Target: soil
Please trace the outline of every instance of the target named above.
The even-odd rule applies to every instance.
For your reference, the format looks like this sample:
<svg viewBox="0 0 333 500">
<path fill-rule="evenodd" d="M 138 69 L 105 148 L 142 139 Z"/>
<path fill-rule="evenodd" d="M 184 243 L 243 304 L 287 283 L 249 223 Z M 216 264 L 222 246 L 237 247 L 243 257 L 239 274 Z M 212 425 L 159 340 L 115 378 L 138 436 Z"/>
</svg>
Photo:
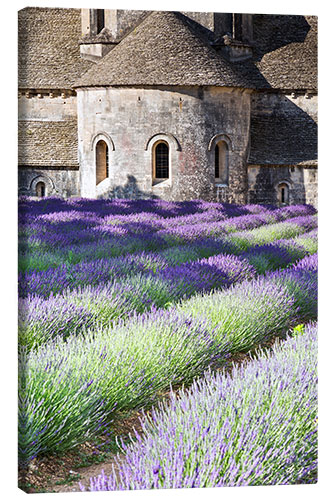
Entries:
<svg viewBox="0 0 333 500">
<path fill-rule="evenodd" d="M 77 447 L 76 449 L 61 456 L 47 456 L 36 459 L 31 462 L 28 469 L 19 471 L 19 487 L 27 493 L 58 492 L 80 492 L 80 483 L 88 490 L 91 478 L 98 476 L 103 469 L 106 475 L 113 475 L 113 467 L 116 474 L 118 469 L 116 459 L 117 453 L 115 445 L 108 447 L 106 443 L 103 448 L 103 437 L 98 444 L 87 442 Z M 229 359 L 227 364 L 215 362 L 210 368 L 217 371 L 224 370 L 231 373 L 233 366 L 249 362 L 258 351 L 258 347 L 270 350 L 275 343 L 282 340 L 280 336 L 274 336 L 269 341 L 256 346 L 251 351 L 246 353 L 240 352 L 234 355 Z M 133 411 L 122 416 L 111 426 L 114 435 L 125 437 L 135 429 L 139 434 L 141 427 L 140 420 L 144 412 Z M 169 392 L 158 395 L 162 398 L 168 397 Z M 148 409 L 145 414 L 149 413 Z"/>
</svg>

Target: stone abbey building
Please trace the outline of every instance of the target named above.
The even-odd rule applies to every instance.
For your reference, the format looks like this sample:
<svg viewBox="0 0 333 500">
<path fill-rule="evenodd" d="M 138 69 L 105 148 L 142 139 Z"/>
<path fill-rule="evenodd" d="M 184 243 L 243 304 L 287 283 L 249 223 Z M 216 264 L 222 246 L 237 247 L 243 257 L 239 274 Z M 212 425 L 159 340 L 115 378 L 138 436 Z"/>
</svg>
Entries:
<svg viewBox="0 0 333 500">
<path fill-rule="evenodd" d="M 171 200 L 201 199 L 242 203 L 317 204 L 317 18 L 313 16 L 137 11 L 90 9 L 28 8 L 19 11 L 19 193 L 32 196 L 161 198 Z"/>
</svg>

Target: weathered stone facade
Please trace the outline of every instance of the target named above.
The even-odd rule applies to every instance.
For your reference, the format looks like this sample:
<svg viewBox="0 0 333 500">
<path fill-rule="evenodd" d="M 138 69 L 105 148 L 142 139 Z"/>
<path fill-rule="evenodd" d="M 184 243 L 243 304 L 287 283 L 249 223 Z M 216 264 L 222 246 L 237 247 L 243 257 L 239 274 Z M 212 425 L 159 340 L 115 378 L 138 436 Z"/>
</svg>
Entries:
<svg viewBox="0 0 333 500">
<path fill-rule="evenodd" d="M 202 199 L 242 203 L 317 203 L 317 166 L 316 17 L 298 16 L 244 15 L 213 13 L 186 13 L 73 9 L 26 8 L 19 12 L 19 193 L 35 196 L 41 192 L 37 185 L 43 184 L 43 195 L 99 197 L 156 197 L 173 200 Z M 157 144 L 164 144 L 168 152 L 168 171 L 166 179 L 157 174 Z M 223 178 L 216 173 L 219 163 L 227 168 Z M 104 144 L 104 160 L 98 159 L 99 144 Z M 223 150 L 224 160 L 215 158 Z"/>
<path fill-rule="evenodd" d="M 240 203 L 247 202 L 247 183 L 246 160 L 248 152 L 248 143 L 250 119 L 250 93 L 246 91 L 209 87 L 179 87 L 175 89 L 170 87 L 150 88 L 114 88 L 78 89 L 78 114 L 83 117 L 79 122 L 79 144 L 81 187 L 81 196 L 92 197 L 109 194 L 113 195 L 150 197 L 154 196 L 176 200 L 200 198 L 215 200 L 217 188 L 214 182 L 214 152 L 209 144 L 218 136 L 229 142 L 229 185 L 224 188 L 226 200 L 232 199 Z M 170 178 L 154 185 L 152 169 L 152 152 L 154 143 L 161 140 L 167 141 L 170 149 Z M 109 177 L 96 186 L 95 177 L 95 147 L 97 139 L 104 139 L 109 145 Z"/>
<path fill-rule="evenodd" d="M 58 196 L 66 198 L 80 195 L 80 188 L 79 169 L 52 169 L 45 167 L 40 169 L 36 168 L 29 168 L 19 169 L 18 179 L 19 191 L 19 195 L 37 196 L 36 195 L 37 184 L 41 182 L 45 185 L 45 196 Z"/>
</svg>

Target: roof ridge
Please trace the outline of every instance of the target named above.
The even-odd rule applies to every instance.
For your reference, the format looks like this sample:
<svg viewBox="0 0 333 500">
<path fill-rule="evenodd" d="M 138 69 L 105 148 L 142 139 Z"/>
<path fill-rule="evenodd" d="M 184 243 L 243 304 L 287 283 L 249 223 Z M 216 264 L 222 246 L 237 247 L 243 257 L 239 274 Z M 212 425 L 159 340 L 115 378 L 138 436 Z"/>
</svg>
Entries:
<svg viewBox="0 0 333 500">
<path fill-rule="evenodd" d="M 152 11 L 129 33 L 100 61 L 85 73 L 75 83 L 73 87 L 127 85 L 211 85 L 243 87 L 253 87 L 246 76 L 246 72 L 242 72 L 221 56 L 210 44 L 203 27 L 180 12 L 174 11 Z"/>
</svg>

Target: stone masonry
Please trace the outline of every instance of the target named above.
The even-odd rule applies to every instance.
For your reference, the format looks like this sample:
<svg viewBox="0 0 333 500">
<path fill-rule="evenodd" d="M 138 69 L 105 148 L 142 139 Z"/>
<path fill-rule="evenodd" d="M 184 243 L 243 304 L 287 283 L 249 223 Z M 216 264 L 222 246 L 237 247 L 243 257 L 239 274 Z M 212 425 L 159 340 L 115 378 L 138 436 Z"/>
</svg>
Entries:
<svg viewBox="0 0 333 500">
<path fill-rule="evenodd" d="M 255 15 L 225 13 L 165 12 L 83 9 L 27 8 L 19 11 L 19 111 L 18 137 L 19 193 L 34 196 L 41 192 L 37 186 L 43 183 L 45 196 L 123 197 L 140 198 L 156 197 L 173 200 L 201 199 L 241 203 L 317 203 L 317 18 L 313 16 Z M 169 167 L 168 178 L 156 179 L 156 146 L 162 142 L 167 146 Z M 222 183 L 216 177 L 216 150 L 222 142 L 226 151 L 227 180 Z M 97 147 L 101 140 L 106 148 L 105 176 L 97 175 Z"/>
</svg>

